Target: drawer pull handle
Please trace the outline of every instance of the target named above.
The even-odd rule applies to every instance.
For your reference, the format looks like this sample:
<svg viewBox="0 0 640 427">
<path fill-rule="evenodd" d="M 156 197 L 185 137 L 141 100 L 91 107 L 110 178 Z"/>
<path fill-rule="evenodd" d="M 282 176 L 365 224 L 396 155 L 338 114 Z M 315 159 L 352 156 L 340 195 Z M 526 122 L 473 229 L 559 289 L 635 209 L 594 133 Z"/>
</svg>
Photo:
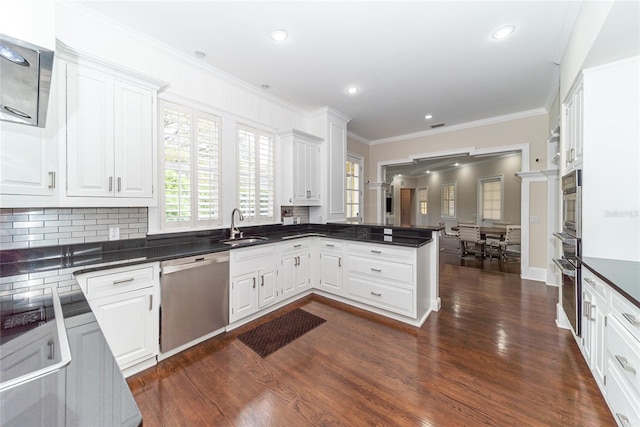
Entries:
<svg viewBox="0 0 640 427">
<path fill-rule="evenodd" d="M 623 369 L 634 374 L 635 376 L 637 370 L 633 367 L 629 365 L 628 360 L 624 357 L 619 355 L 615 355 L 616 359 Z"/>
<path fill-rule="evenodd" d="M 55 356 L 55 343 L 53 340 L 49 340 L 47 344 L 48 344 L 49 354 L 47 358 L 49 359 L 47 360 L 54 360 Z"/>
<path fill-rule="evenodd" d="M 590 306 L 590 302 L 588 301 L 584 301 L 583 304 L 583 317 L 588 318 L 589 316 Z"/>
<path fill-rule="evenodd" d="M 111 192 L 113 191 L 113 176 L 110 176 L 108 179 L 108 191 Z"/>
<path fill-rule="evenodd" d="M 328 244 L 328 243 L 324 245 L 327 247 L 335 247 L 335 245 L 333 244 Z"/>
<path fill-rule="evenodd" d="M 592 321 L 596 321 L 596 317 L 594 313 L 593 315 L 593 309 L 595 309 L 597 305 L 591 304 L 589 306 L 589 315 L 588 319 Z"/>
<path fill-rule="evenodd" d="M 637 321 L 634 315 L 624 312 L 622 314 L 625 319 L 633 325 L 640 325 L 640 322 Z"/>
<path fill-rule="evenodd" d="M 380 273 L 382 270 L 380 269 L 375 268 L 371 268 L 371 272 L 372 271 Z"/>
<path fill-rule="evenodd" d="M 588 278 L 584 278 L 585 282 L 591 285 L 596 286 L 596 282 L 592 279 L 587 277 Z"/>
<path fill-rule="evenodd" d="M 342 259 L 341 256 L 338 260 L 338 267 L 342 267 Z"/>
<path fill-rule="evenodd" d="M 115 280 L 113 281 L 113 285 L 115 285 L 130 282 L 134 281 L 134 277 L 132 277 L 128 278 L 119 280 Z"/>
<path fill-rule="evenodd" d="M 381 293 L 377 293 L 372 291 L 370 293 L 375 296 L 381 297 L 382 295 Z"/>
<path fill-rule="evenodd" d="M 302 247 L 302 244 L 297 244 L 292 247 L 297 248 L 298 248 Z"/>
<path fill-rule="evenodd" d="M 620 424 L 624 427 L 628 427 L 630 426 L 629 419 L 628 417 L 620 413 L 616 413 L 616 416 L 620 422 Z"/>
<path fill-rule="evenodd" d="M 379 254 L 383 253 L 379 250 L 371 250 L 370 249 L 371 253 Z"/>
</svg>

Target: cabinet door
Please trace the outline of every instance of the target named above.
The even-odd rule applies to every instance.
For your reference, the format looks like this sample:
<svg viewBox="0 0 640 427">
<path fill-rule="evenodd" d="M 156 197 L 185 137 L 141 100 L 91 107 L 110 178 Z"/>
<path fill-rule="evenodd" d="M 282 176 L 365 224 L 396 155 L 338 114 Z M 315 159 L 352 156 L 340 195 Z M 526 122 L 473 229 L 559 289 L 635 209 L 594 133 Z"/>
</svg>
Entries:
<svg viewBox="0 0 640 427">
<path fill-rule="evenodd" d="M 254 313 L 257 309 L 256 282 L 255 272 L 232 278 L 231 299 L 231 310 L 230 319 L 232 322 Z"/>
<path fill-rule="evenodd" d="M 593 295 L 589 289 L 585 288 L 583 291 L 582 312 L 581 333 L 583 354 L 590 368 L 592 367 L 593 332 L 594 328 L 592 323 L 590 320 L 590 309 L 593 299 Z"/>
<path fill-rule="evenodd" d="M 339 294 L 342 294 L 342 278 L 343 274 L 342 267 L 342 258 L 340 255 L 329 253 L 321 253 L 320 278 L 319 288 L 326 291 Z"/>
<path fill-rule="evenodd" d="M 151 198 L 153 191 L 153 120 L 154 96 L 152 91 L 120 81 L 114 81 L 114 121 L 115 179 L 114 184 L 116 197 L 130 197 Z"/>
<path fill-rule="evenodd" d="M 64 425 L 64 390 L 65 370 L 62 369 L 30 381 L 18 387 L 11 388 L 0 392 L 0 425 L 23 426 L 49 426 Z M 16 378 L 41 368 L 49 357 L 56 339 L 55 322 L 48 322 L 9 342 L 3 342 L 3 353 L 0 359 L 0 368 L 3 374 L 3 378 Z"/>
<path fill-rule="evenodd" d="M 52 196 L 56 185 L 57 173 L 56 162 L 57 156 L 55 138 L 49 137 L 50 128 L 55 126 L 55 117 L 49 117 L 46 129 L 5 122 L 0 122 L 0 194 L 11 195 Z"/>
<path fill-rule="evenodd" d="M 258 305 L 260 309 L 273 303 L 277 300 L 276 285 L 277 282 L 276 277 L 276 271 L 272 267 L 267 269 L 263 269 L 258 271 L 257 279 L 259 284 L 258 293 Z"/>
<path fill-rule="evenodd" d="M 605 339 L 607 307 L 604 299 L 596 294 L 595 295 L 591 316 L 592 326 L 593 347 L 592 352 L 592 369 L 594 376 L 602 391 L 605 386 L 604 382 L 606 362 L 606 346 Z"/>
<path fill-rule="evenodd" d="M 297 258 L 297 264 L 295 268 L 295 283 L 296 293 L 304 290 L 310 287 L 310 254 L 306 252 L 298 253 Z"/>
<path fill-rule="evenodd" d="M 294 255 L 286 255 L 281 261 L 281 268 L 279 276 L 280 282 L 280 286 L 282 293 L 283 298 L 286 298 L 295 294 L 296 289 L 295 284 L 295 271 L 297 262 Z"/>
<path fill-rule="evenodd" d="M 68 63 L 67 68 L 67 176 L 68 184 L 67 195 L 75 196 L 111 197 L 115 187 L 113 137 L 113 78 L 98 71 Z"/>
<path fill-rule="evenodd" d="M 140 360 L 157 354 L 158 340 L 158 331 L 155 326 L 153 304 L 153 287 L 97 299 L 91 303 L 92 308 L 110 347 L 121 369 L 125 368 Z"/>
<path fill-rule="evenodd" d="M 320 202 L 320 147 L 315 144 L 307 144 L 307 172 L 306 176 L 307 182 L 307 188 L 309 191 L 309 200 L 315 202 Z"/>
<path fill-rule="evenodd" d="M 573 117 L 574 122 L 573 129 L 574 135 L 572 147 L 574 151 L 572 156 L 574 164 L 579 164 L 582 162 L 583 152 L 583 118 L 584 114 L 583 95 L 583 88 L 581 85 L 577 90 L 574 96 L 573 109 L 574 110 Z"/>
<path fill-rule="evenodd" d="M 307 154 L 306 150 L 307 144 L 299 141 L 293 141 L 293 159 L 294 163 L 293 168 L 294 172 L 293 177 L 293 192 L 294 202 L 306 203 L 308 193 L 307 192 L 308 188 L 307 183 L 307 174 L 306 170 L 307 166 Z"/>
</svg>

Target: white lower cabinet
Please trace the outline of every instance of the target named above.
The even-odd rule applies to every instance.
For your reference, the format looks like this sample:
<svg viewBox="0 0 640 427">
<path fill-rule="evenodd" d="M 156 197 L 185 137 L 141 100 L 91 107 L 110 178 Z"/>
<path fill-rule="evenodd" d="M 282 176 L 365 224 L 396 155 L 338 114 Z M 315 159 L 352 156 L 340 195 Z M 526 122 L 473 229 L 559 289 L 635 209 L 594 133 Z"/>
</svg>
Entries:
<svg viewBox="0 0 640 427">
<path fill-rule="evenodd" d="M 273 304 L 277 298 L 277 285 L 276 253 L 274 243 L 247 248 L 235 249 L 230 252 L 230 274 L 231 278 L 230 305 L 230 324 L 255 313 L 259 310 Z"/>
<path fill-rule="evenodd" d="M 320 261 L 319 270 L 319 280 L 317 285 L 318 289 L 334 294 L 339 295 L 343 295 L 343 261 L 344 257 L 343 246 L 343 242 L 335 240 L 321 239 L 319 246 L 319 257 Z"/>
<path fill-rule="evenodd" d="M 356 243 L 349 243 L 347 261 L 347 278 L 345 294 L 349 298 L 389 311 L 413 318 L 415 318 L 417 310 L 416 301 L 416 259 L 415 250 L 408 248 L 399 248 L 388 245 Z"/>
<path fill-rule="evenodd" d="M 604 380 L 606 368 L 606 357 L 605 336 L 606 318 L 608 311 L 608 287 L 593 275 L 585 271 L 582 278 L 583 296 L 582 319 L 582 348 L 584 356 L 591 369 L 595 379 L 601 390 L 604 390 Z"/>
<path fill-rule="evenodd" d="M 139 265 L 86 273 L 76 275 L 79 285 L 81 286 L 121 370 L 126 377 L 156 363 L 156 357 L 159 351 L 159 263 Z"/>
<path fill-rule="evenodd" d="M 581 337 L 577 340 L 583 355 L 619 426 L 627 427 L 640 425 L 640 309 L 633 304 L 587 268 L 582 267 L 583 310 Z"/>
<path fill-rule="evenodd" d="M 279 244 L 279 260 L 280 258 L 278 277 L 279 275 L 279 297 L 286 298 L 293 296 L 311 288 L 311 273 L 310 264 L 312 239 L 304 238 L 288 242 Z"/>
<path fill-rule="evenodd" d="M 129 390 L 124 388 L 126 384 L 122 379 L 122 374 L 116 364 L 104 362 L 114 359 L 92 312 L 78 316 L 74 316 L 67 320 L 67 333 L 73 362 L 66 368 L 66 425 L 132 425 L 139 415 L 139 412 Z"/>
</svg>

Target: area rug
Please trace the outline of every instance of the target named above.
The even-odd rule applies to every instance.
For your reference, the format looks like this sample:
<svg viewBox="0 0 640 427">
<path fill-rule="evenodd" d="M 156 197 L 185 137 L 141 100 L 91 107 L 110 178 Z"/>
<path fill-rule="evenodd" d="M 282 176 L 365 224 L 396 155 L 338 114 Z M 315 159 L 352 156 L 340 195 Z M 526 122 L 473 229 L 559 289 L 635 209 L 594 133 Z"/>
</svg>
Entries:
<svg viewBox="0 0 640 427">
<path fill-rule="evenodd" d="M 325 322 L 326 320 L 300 309 L 295 309 L 253 329 L 238 336 L 238 339 L 262 357 L 264 358 L 283 347 Z"/>
</svg>

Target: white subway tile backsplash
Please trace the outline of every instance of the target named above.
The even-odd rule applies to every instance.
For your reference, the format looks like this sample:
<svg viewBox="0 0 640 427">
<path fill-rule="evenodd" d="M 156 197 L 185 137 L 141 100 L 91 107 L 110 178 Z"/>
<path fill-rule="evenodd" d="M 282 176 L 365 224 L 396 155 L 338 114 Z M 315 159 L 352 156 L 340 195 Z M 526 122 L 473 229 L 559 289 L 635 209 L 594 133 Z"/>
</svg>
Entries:
<svg viewBox="0 0 640 427">
<path fill-rule="evenodd" d="M 120 228 L 120 239 L 145 238 L 148 227 L 148 219 L 147 208 L 36 208 L 20 209 L 0 208 L 0 250 L 21 249 L 108 241 L 109 227 L 115 226 Z M 0 278 L 0 302 L 12 297 L 8 294 L 12 290 L 19 289 L 25 291 L 15 295 L 13 299 L 27 298 L 31 302 L 43 297 L 44 287 L 55 285 L 60 293 L 78 290 L 79 287 L 72 273 L 77 267 Z"/>
</svg>

